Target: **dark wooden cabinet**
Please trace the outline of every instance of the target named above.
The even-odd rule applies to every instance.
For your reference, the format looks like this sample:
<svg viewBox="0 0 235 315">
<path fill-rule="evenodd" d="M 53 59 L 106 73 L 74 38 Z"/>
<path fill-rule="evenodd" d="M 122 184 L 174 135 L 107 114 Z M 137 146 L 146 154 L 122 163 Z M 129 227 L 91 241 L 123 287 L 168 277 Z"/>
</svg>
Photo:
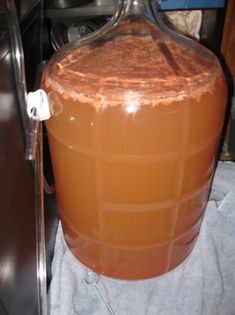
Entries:
<svg viewBox="0 0 235 315">
<path fill-rule="evenodd" d="M 42 288 L 40 284 L 40 276 L 38 270 L 39 257 L 40 255 L 38 226 L 39 228 L 38 214 L 42 205 L 38 193 L 40 188 L 37 179 L 37 175 L 40 164 L 39 158 L 33 163 L 25 159 L 26 135 L 22 117 L 22 106 L 20 106 L 19 90 L 21 89 L 20 81 L 15 70 L 21 50 L 17 56 L 13 47 L 17 47 L 17 42 L 12 40 L 12 30 L 16 33 L 16 25 L 11 22 L 16 20 L 13 10 L 9 10 L 10 1 L 0 1 L 0 71 L 1 75 L 0 88 L 0 204 L 0 315 L 40 315 L 42 309 L 41 302 Z M 31 19 L 27 20 L 26 11 L 21 25 L 23 37 L 31 33 L 32 36 L 36 37 L 36 32 L 32 32 L 32 28 L 36 27 L 37 20 L 39 12 L 39 7 L 34 6 L 35 10 L 34 14 L 30 9 Z M 36 69 L 36 59 L 31 57 L 31 61 L 27 63 L 29 69 Z M 27 45 L 29 49 L 31 44 L 29 39 Z M 33 41 L 38 42 L 37 37 Z M 38 4 L 39 0 L 34 2 Z"/>
<path fill-rule="evenodd" d="M 226 11 L 226 15 L 224 27 L 223 37 L 221 51 L 223 55 L 224 56 L 229 70 L 233 81 L 233 91 L 234 93 L 235 85 L 235 1 L 233 0 L 228 0 L 227 5 Z"/>
<path fill-rule="evenodd" d="M 225 130 L 225 134 L 224 151 L 220 159 L 227 160 L 235 160 L 235 107 L 234 103 L 235 87 L 235 0 L 228 0 L 227 3 L 222 42 L 221 48 L 221 52 L 225 60 L 227 72 L 227 77 L 229 89 L 229 106 Z"/>
<path fill-rule="evenodd" d="M 0 225 L 0 314 L 21 315 L 19 314 L 30 315 L 38 314 L 38 288 L 37 269 L 36 246 L 36 228 L 35 205 L 35 184 L 33 168 L 30 162 L 25 160 L 25 141 L 16 90 L 16 83 L 13 66 L 10 41 L 7 33 L 1 38 L 0 59 L 0 71 L 1 75 L 0 88 L 0 194 L 0 217 L 1 215 Z"/>
</svg>

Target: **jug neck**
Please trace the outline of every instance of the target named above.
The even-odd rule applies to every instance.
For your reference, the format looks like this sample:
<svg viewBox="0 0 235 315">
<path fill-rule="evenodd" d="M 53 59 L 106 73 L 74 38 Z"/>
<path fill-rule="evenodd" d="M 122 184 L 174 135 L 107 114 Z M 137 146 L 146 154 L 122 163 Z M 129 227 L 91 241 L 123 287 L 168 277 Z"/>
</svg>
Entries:
<svg viewBox="0 0 235 315">
<path fill-rule="evenodd" d="M 137 16 L 143 16 L 156 24 L 160 24 L 160 20 L 159 13 L 158 11 L 161 0 L 121 0 L 122 2 L 121 7 L 122 7 L 120 12 L 119 10 L 119 16 L 118 21 L 122 20 L 124 16 L 125 17 L 132 15 Z"/>
<path fill-rule="evenodd" d="M 150 0 L 124 0 L 124 5 L 125 15 L 136 14 L 143 14 L 146 12 L 151 12 L 150 7 Z"/>
</svg>

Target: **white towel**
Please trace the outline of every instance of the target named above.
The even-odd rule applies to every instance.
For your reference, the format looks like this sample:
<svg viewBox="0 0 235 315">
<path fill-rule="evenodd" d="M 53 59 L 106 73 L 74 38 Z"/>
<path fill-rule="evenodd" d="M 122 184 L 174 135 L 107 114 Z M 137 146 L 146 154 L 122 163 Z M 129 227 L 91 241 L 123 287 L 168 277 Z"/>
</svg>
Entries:
<svg viewBox="0 0 235 315">
<path fill-rule="evenodd" d="M 229 162 L 219 162 L 214 180 L 210 198 L 197 242 L 193 250 L 187 259 L 175 269 L 162 276 L 143 281 L 129 281 L 117 280 L 101 276 L 98 285 L 113 309 L 115 315 L 235 315 L 235 163 Z M 55 252 L 52 265 L 53 275 L 48 295 L 49 299 L 49 315 L 110 315 L 109 311 L 94 286 L 85 282 L 88 269 L 76 260 L 65 244 L 60 224 L 56 239 Z"/>
<path fill-rule="evenodd" d="M 168 19 L 175 29 L 184 33 L 196 39 L 200 39 L 200 30 L 202 22 L 202 11 L 200 10 L 185 10 L 181 11 L 170 11 L 166 12 Z"/>
</svg>

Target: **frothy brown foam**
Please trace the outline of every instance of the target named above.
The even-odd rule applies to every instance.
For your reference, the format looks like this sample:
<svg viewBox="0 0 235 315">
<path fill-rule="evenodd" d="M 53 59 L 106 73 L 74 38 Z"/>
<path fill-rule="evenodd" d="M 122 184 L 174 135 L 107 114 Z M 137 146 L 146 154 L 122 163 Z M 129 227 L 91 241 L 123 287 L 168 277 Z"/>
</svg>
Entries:
<svg viewBox="0 0 235 315">
<path fill-rule="evenodd" d="M 154 106 L 160 103 L 168 104 L 175 100 L 181 100 L 189 96 L 195 98 L 199 99 L 203 93 L 209 90 L 213 91 L 214 84 L 221 72 L 220 67 L 215 57 L 210 52 L 206 51 L 207 58 L 196 53 L 192 50 L 181 46 L 175 42 L 161 39 L 156 41 L 151 35 L 140 37 L 127 35 L 116 37 L 111 41 L 107 41 L 96 47 L 87 45 L 69 53 L 65 58 L 57 58 L 57 62 L 49 65 L 45 72 L 44 79 L 46 88 L 54 91 L 62 95 L 64 99 L 71 99 L 90 104 L 98 109 L 107 107 L 120 105 L 124 106 L 132 98 L 143 105 L 150 105 Z"/>
</svg>

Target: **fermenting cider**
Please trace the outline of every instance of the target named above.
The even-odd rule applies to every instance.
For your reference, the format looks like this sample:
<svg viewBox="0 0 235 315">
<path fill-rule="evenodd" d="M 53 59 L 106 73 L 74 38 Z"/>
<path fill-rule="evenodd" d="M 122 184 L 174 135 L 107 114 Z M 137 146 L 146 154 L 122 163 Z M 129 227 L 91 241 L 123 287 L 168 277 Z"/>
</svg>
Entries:
<svg viewBox="0 0 235 315">
<path fill-rule="evenodd" d="M 86 45 L 60 58 L 48 66 L 44 74 L 43 87 L 47 92 L 53 117 L 46 122 L 57 194 L 57 201 L 66 242 L 74 255 L 86 266 L 104 275 L 124 279 L 142 279 L 162 274 L 175 267 L 188 256 L 197 238 L 205 209 L 215 167 L 218 144 L 223 123 L 226 100 L 226 87 L 224 77 L 216 59 L 210 52 L 196 53 L 188 47 L 182 47 L 177 43 L 161 36 L 156 39 L 149 35 L 139 36 L 129 32 L 124 37 L 122 28 L 119 36 L 101 43 L 95 47 Z M 149 22 L 148 29 L 153 28 Z"/>
</svg>

